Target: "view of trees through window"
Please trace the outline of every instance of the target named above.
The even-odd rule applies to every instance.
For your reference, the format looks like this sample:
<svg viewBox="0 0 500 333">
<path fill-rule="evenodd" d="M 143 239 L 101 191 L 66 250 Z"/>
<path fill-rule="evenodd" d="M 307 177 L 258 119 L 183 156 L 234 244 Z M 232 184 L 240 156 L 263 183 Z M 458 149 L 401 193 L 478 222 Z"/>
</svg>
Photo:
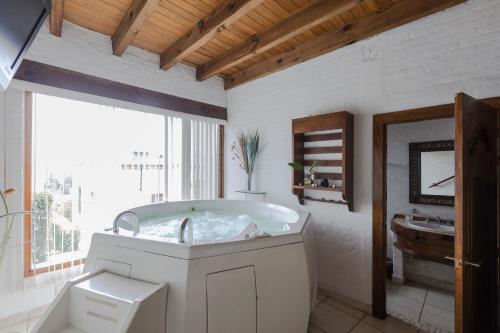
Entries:
<svg viewBox="0 0 500 333">
<path fill-rule="evenodd" d="M 92 233 L 110 227 L 115 216 L 120 212 L 129 208 L 165 200 L 166 185 L 165 180 L 165 116 L 128 110 L 37 94 L 33 98 L 32 167 L 32 210 L 37 212 L 32 221 L 32 266 L 41 267 L 68 262 L 85 256 Z M 174 140 L 173 145 L 182 150 L 182 140 Z"/>
</svg>

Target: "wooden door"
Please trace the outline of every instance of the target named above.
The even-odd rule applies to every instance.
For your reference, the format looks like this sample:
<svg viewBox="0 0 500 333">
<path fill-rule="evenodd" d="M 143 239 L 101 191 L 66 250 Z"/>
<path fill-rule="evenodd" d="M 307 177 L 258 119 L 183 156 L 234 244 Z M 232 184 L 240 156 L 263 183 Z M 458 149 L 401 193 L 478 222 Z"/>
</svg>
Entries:
<svg viewBox="0 0 500 333">
<path fill-rule="evenodd" d="M 456 96 L 455 107 L 455 148 L 456 178 L 455 211 L 456 226 L 455 247 L 455 333 L 496 332 L 497 268 L 497 173 L 496 169 L 497 141 L 497 110 L 465 94 L 461 93 Z"/>
</svg>

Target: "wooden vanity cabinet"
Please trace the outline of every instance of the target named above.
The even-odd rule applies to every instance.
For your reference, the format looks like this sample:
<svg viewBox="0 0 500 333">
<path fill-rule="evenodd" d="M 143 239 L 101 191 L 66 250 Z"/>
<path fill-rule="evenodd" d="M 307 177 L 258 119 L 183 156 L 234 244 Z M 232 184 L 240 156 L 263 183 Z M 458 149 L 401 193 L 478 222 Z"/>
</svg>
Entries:
<svg viewBox="0 0 500 333">
<path fill-rule="evenodd" d="M 404 215 L 395 215 L 391 222 L 391 229 L 396 236 L 393 245 L 404 253 L 411 256 L 448 265 L 453 266 L 453 261 L 445 258 L 447 257 L 452 258 L 454 257 L 454 235 L 441 234 L 433 232 L 418 230 L 415 229 L 402 223 L 396 223 L 396 219 L 404 219 Z"/>
</svg>

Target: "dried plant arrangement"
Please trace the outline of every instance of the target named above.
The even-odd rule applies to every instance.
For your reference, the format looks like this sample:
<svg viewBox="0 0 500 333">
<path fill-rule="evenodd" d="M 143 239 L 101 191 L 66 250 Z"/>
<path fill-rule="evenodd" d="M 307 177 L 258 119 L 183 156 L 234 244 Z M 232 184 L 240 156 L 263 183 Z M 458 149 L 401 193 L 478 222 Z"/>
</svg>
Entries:
<svg viewBox="0 0 500 333">
<path fill-rule="evenodd" d="M 247 190 L 250 191 L 252 190 L 252 178 L 255 168 L 257 161 L 263 150 L 265 146 L 261 144 L 260 134 L 257 129 L 254 132 L 246 133 L 240 131 L 237 138 L 237 141 L 233 143 L 231 150 L 233 154 L 233 160 L 236 160 L 239 164 L 240 168 L 247 174 Z"/>
</svg>

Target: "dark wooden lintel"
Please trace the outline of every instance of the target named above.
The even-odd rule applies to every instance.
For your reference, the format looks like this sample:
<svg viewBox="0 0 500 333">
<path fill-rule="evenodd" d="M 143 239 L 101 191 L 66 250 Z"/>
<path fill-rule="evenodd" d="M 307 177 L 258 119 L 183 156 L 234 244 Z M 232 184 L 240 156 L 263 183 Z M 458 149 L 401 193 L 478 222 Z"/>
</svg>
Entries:
<svg viewBox="0 0 500 333">
<path fill-rule="evenodd" d="M 214 118 L 218 119 L 227 120 L 227 112 L 226 108 L 197 101 L 168 94 L 138 87 L 89 75 L 66 69 L 29 60 L 24 60 L 16 73 L 14 78 L 20 80 L 83 93 L 104 97 L 127 102 L 195 115 Z"/>
</svg>

